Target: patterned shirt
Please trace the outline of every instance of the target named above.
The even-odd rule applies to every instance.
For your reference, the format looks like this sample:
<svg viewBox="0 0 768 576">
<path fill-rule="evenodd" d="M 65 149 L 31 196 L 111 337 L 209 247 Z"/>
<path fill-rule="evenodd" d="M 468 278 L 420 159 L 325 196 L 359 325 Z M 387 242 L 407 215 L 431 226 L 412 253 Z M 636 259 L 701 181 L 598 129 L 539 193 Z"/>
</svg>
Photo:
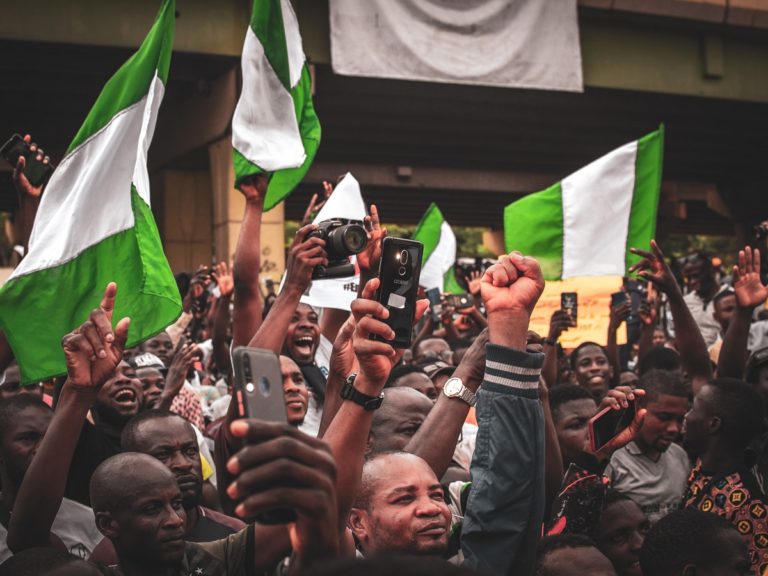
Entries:
<svg viewBox="0 0 768 576">
<path fill-rule="evenodd" d="M 768 505 L 765 497 L 756 482 L 748 472 L 741 473 L 737 472 L 724 476 L 713 476 L 701 471 L 701 462 L 698 460 L 689 477 L 689 487 L 684 499 L 684 508 L 695 508 L 705 512 L 712 512 L 728 519 L 747 542 L 751 561 L 756 576 L 768 576 Z"/>
</svg>

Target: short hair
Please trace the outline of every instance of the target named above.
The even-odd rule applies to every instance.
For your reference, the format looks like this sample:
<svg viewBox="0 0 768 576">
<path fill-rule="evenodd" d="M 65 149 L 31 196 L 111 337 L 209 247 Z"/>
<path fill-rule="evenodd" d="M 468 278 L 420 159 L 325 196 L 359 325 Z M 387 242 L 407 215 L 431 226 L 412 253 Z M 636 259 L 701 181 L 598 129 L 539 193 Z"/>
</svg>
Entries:
<svg viewBox="0 0 768 576">
<path fill-rule="evenodd" d="M 121 433 L 121 449 L 126 452 L 140 451 L 135 448 L 139 443 L 139 428 L 143 423 L 160 419 L 177 418 L 189 426 L 191 431 L 195 437 L 194 429 L 190 423 L 184 418 L 178 414 L 165 409 L 150 409 L 138 413 L 126 423 Z"/>
<path fill-rule="evenodd" d="M 712 302 L 715 306 L 719 301 L 728 296 L 735 296 L 735 292 L 733 288 L 727 285 L 719 290 L 715 295 L 712 300 Z"/>
<path fill-rule="evenodd" d="M 30 394 L 19 394 L 0 401 L 0 437 L 2 437 L 13 423 L 17 422 L 19 413 L 28 408 L 32 407 L 51 412 L 52 410 L 39 396 Z"/>
<path fill-rule="evenodd" d="M 575 371 L 577 366 L 577 362 L 578 356 L 583 349 L 590 346 L 598 347 L 605 355 L 607 359 L 608 355 L 604 347 L 597 343 L 590 341 L 586 341 L 578 345 L 571 353 L 569 359 L 571 369 Z"/>
<path fill-rule="evenodd" d="M 587 399 L 594 402 L 594 396 L 584 388 L 580 386 L 572 384 L 561 384 L 551 389 L 549 393 L 549 404 L 553 417 L 563 404 L 573 401 Z"/>
<path fill-rule="evenodd" d="M 714 391 L 715 400 L 712 404 L 714 413 L 720 417 L 723 423 L 723 434 L 737 447 L 745 447 L 752 439 L 763 431 L 765 411 L 763 400 L 758 392 L 750 385 L 743 381 L 732 378 L 718 378 L 709 383 L 710 388 Z"/>
<path fill-rule="evenodd" d="M 369 511 L 373 494 L 373 490 L 377 476 L 374 475 L 372 469 L 376 462 L 381 459 L 393 456 L 401 456 L 412 457 L 422 459 L 414 454 L 400 450 L 391 450 L 372 454 L 368 457 L 364 463 L 361 476 L 360 486 L 352 507 L 364 510 Z"/>
<path fill-rule="evenodd" d="M 582 534 L 565 533 L 545 537 L 540 540 L 537 547 L 536 556 L 536 576 L 549 576 L 549 572 L 544 567 L 545 558 L 550 554 L 558 550 L 576 548 L 593 548 L 598 549 L 596 543 L 588 537 Z"/>
<path fill-rule="evenodd" d="M 668 574 L 679 574 L 686 564 L 695 564 L 704 566 L 713 562 L 722 555 L 722 541 L 720 537 L 724 531 L 735 530 L 727 520 L 713 513 L 706 513 L 693 508 L 688 508 L 673 512 L 660 519 L 650 530 L 644 540 L 639 556 L 642 571 L 645 576 L 664 576 Z"/>
<path fill-rule="evenodd" d="M 659 345 L 652 348 L 637 362 L 638 373 L 641 377 L 647 372 L 654 369 L 672 371 L 680 370 L 681 366 L 681 362 L 679 353 L 662 345 Z"/>
<path fill-rule="evenodd" d="M 67 567 L 78 568 L 78 574 L 101 574 L 96 566 L 59 549 L 48 547 L 26 549 L 12 556 L 0 565 L 0 576 L 45 576 L 60 568 Z"/>
<path fill-rule="evenodd" d="M 385 385 L 385 388 L 393 387 L 397 380 L 412 373 L 419 373 L 429 378 L 429 376 L 423 368 L 417 365 L 411 364 L 403 364 L 396 366 L 392 369 Z"/>
<path fill-rule="evenodd" d="M 657 369 L 652 369 L 644 374 L 639 381 L 638 388 L 645 390 L 646 396 L 639 396 L 641 406 L 646 406 L 650 402 L 657 401 L 661 395 L 689 398 L 690 394 L 689 387 L 685 384 L 681 373 Z"/>
<path fill-rule="evenodd" d="M 167 476 L 169 483 L 175 484 L 175 478 L 170 470 L 157 459 L 147 454 L 132 452 L 121 452 L 105 460 L 99 465 L 91 476 L 89 488 L 91 505 L 94 513 L 111 511 L 122 505 L 125 499 L 130 496 L 124 493 L 126 484 L 130 485 L 139 478 L 153 473 Z"/>
</svg>

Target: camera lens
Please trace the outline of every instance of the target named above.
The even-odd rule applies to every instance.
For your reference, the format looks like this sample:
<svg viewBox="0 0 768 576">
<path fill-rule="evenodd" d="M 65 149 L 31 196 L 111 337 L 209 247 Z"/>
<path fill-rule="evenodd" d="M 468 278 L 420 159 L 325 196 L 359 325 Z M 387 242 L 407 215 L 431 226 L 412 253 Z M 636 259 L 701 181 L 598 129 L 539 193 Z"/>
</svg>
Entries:
<svg viewBox="0 0 768 576">
<path fill-rule="evenodd" d="M 400 266 L 402 267 L 399 267 L 398 272 L 400 275 L 401 276 L 405 276 L 405 275 L 407 271 L 405 267 L 404 266 Z"/>
<path fill-rule="evenodd" d="M 267 397 L 270 395 L 271 389 L 270 383 L 266 377 L 261 376 L 258 381 L 259 390 L 262 396 Z"/>
<path fill-rule="evenodd" d="M 345 227 L 343 234 L 343 244 L 351 253 L 356 254 L 363 250 L 367 242 L 367 235 L 364 229 L 360 226 L 350 224 Z"/>
<path fill-rule="evenodd" d="M 401 264 L 405 265 L 407 263 L 409 254 L 407 250 L 402 250 L 400 254 L 400 260 Z"/>
</svg>

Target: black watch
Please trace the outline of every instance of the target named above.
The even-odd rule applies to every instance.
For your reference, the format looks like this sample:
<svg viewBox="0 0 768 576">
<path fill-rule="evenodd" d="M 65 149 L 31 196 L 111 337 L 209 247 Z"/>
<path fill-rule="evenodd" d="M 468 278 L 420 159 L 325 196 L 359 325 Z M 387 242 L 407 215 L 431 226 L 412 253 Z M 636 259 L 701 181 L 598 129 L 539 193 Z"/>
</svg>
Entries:
<svg viewBox="0 0 768 576">
<path fill-rule="evenodd" d="M 383 391 L 379 396 L 372 396 L 364 394 L 356 390 L 353 386 L 354 381 L 357 375 L 355 372 L 348 377 L 344 383 L 340 394 L 342 399 L 351 401 L 357 404 L 367 411 L 372 411 L 378 409 L 382 404 L 384 397 Z"/>
</svg>

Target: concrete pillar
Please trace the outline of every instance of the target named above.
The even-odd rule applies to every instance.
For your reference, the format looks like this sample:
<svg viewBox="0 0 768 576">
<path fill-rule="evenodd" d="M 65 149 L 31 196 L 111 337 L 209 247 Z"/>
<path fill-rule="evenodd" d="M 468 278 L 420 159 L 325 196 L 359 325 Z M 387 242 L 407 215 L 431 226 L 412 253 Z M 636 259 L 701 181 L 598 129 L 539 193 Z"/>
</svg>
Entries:
<svg viewBox="0 0 768 576">
<path fill-rule="evenodd" d="M 226 137 L 209 145 L 210 172 L 213 195 L 213 239 L 215 247 L 214 252 L 218 260 L 231 261 L 234 255 L 245 206 L 244 196 L 234 187 L 234 171 L 232 161 L 231 137 Z M 275 282 L 279 282 L 285 268 L 284 245 L 284 206 L 281 204 L 263 215 L 261 238 L 261 266 L 262 280 L 268 277 L 272 278 Z"/>
</svg>

